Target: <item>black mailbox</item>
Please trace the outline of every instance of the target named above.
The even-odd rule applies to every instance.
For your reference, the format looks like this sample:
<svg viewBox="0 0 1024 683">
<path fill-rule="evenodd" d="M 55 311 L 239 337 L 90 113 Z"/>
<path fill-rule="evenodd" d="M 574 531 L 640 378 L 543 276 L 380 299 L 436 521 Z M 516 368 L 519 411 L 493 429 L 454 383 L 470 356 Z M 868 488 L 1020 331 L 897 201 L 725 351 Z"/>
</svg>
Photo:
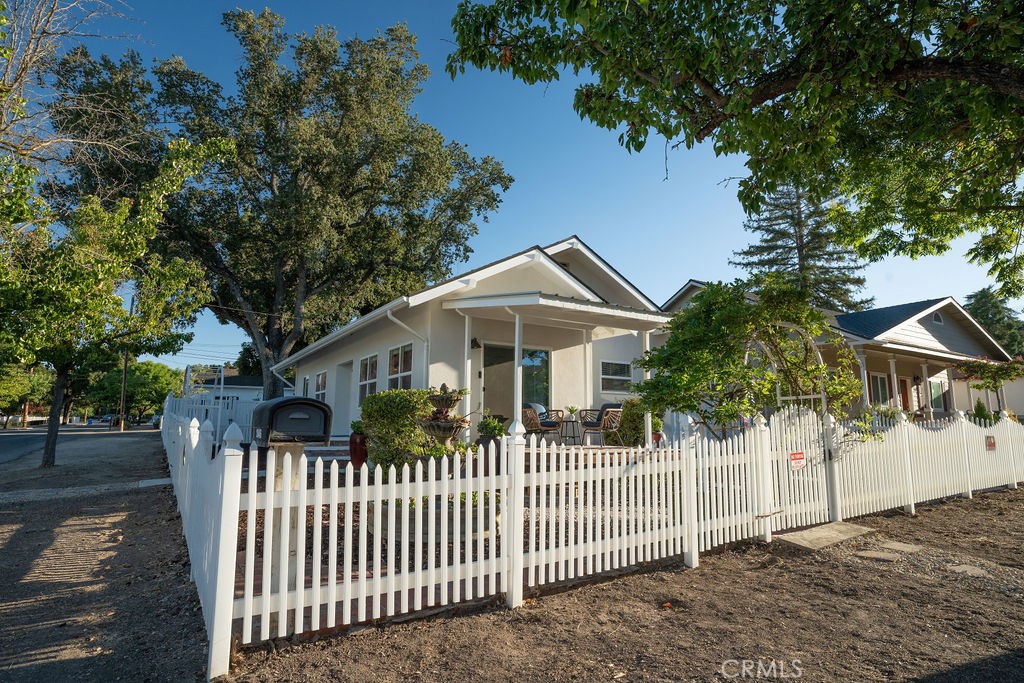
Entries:
<svg viewBox="0 0 1024 683">
<path fill-rule="evenodd" d="M 329 442 L 332 420 L 332 408 L 323 401 L 304 397 L 280 397 L 260 402 L 255 408 L 252 417 L 253 444 L 260 449 L 266 449 L 271 442 Z"/>
</svg>

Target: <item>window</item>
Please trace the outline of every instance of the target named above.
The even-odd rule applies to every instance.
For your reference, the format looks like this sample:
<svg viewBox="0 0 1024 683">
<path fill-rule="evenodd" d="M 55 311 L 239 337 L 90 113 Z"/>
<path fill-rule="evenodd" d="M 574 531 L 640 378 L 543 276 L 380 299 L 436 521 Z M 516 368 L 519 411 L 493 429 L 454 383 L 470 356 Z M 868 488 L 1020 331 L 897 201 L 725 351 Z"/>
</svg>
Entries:
<svg viewBox="0 0 1024 683">
<path fill-rule="evenodd" d="M 309 397 L 309 389 L 310 381 L 308 376 L 304 376 L 302 383 L 302 397 Z"/>
<path fill-rule="evenodd" d="M 314 394 L 315 399 L 326 402 L 327 386 L 327 374 L 326 370 L 317 373 L 315 377 Z"/>
<path fill-rule="evenodd" d="M 887 376 L 882 374 L 871 374 L 869 378 L 870 395 L 871 403 L 876 404 L 888 404 L 890 399 L 889 385 Z"/>
<path fill-rule="evenodd" d="M 362 405 L 366 396 L 377 393 L 377 354 L 361 359 L 359 370 L 358 393 L 358 405 Z"/>
<path fill-rule="evenodd" d="M 389 389 L 411 389 L 412 365 L 412 343 L 394 348 L 389 351 L 388 384 Z"/>
<path fill-rule="evenodd" d="M 632 367 L 630 363 L 626 363 L 610 361 L 601 361 L 601 391 L 613 393 L 628 393 L 630 390 L 632 375 Z"/>
<path fill-rule="evenodd" d="M 939 381 L 930 381 L 931 404 L 932 410 L 942 411 L 946 411 L 945 402 L 945 393 L 943 383 Z"/>
<path fill-rule="evenodd" d="M 932 321 L 937 324 L 941 325 L 945 324 L 942 315 L 938 312 L 934 312 L 932 316 Z"/>
</svg>

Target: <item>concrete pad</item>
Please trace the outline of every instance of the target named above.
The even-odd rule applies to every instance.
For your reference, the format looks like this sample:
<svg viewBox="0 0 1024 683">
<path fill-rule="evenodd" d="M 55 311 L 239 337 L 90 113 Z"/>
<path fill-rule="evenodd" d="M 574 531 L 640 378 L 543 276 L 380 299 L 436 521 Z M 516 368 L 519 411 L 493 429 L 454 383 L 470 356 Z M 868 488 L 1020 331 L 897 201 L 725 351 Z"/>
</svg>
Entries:
<svg viewBox="0 0 1024 683">
<path fill-rule="evenodd" d="M 782 540 L 802 548 L 812 550 L 817 550 L 875 531 L 870 528 L 845 522 L 833 522 L 804 530 L 774 535 L 778 540 Z"/>
<path fill-rule="evenodd" d="M 899 560 L 902 556 L 898 553 L 881 551 L 860 551 L 855 553 L 857 556 L 869 559 L 888 562 L 894 562 Z"/>
<path fill-rule="evenodd" d="M 945 567 L 953 572 L 974 577 L 988 577 L 991 575 L 988 572 L 981 568 L 973 565 L 956 565 L 950 564 Z"/>
<path fill-rule="evenodd" d="M 881 544 L 881 546 L 889 550 L 905 553 L 915 553 L 922 550 L 923 546 L 893 541 L 888 541 Z"/>
</svg>

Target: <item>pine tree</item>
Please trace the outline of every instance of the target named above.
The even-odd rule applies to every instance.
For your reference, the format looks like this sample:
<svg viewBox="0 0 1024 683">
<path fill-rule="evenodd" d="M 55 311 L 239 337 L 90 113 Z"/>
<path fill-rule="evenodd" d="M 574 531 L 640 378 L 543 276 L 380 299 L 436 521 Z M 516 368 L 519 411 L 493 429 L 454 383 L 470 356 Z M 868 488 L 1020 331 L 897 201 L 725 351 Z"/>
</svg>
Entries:
<svg viewBox="0 0 1024 683">
<path fill-rule="evenodd" d="M 989 286 L 966 296 L 965 307 L 971 314 L 1003 347 L 1012 356 L 1024 355 L 1024 323 L 1007 303 L 1006 299 L 998 295 L 994 286 Z"/>
<path fill-rule="evenodd" d="M 741 267 L 754 276 L 776 273 L 783 274 L 789 282 L 808 294 L 811 304 L 824 309 L 845 312 L 865 309 L 873 303 L 873 298 L 857 298 L 857 293 L 865 287 L 865 278 L 860 273 L 865 265 L 854 252 L 838 244 L 828 218 L 829 206 L 835 199 L 819 201 L 798 187 L 784 186 L 763 203 L 761 212 L 743 223 L 746 230 L 760 235 L 759 241 L 735 253 L 736 259 L 729 263 Z"/>
</svg>

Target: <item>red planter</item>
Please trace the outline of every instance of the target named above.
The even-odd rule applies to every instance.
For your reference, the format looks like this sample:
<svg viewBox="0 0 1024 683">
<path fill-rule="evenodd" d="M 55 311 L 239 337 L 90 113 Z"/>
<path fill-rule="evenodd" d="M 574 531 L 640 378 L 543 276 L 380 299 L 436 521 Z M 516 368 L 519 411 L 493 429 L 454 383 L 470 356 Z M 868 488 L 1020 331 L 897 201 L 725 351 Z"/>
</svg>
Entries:
<svg viewBox="0 0 1024 683">
<path fill-rule="evenodd" d="M 367 460 L 367 453 L 366 438 L 365 434 L 351 434 L 349 440 L 349 450 L 350 460 L 354 468 L 358 470 Z"/>
</svg>

